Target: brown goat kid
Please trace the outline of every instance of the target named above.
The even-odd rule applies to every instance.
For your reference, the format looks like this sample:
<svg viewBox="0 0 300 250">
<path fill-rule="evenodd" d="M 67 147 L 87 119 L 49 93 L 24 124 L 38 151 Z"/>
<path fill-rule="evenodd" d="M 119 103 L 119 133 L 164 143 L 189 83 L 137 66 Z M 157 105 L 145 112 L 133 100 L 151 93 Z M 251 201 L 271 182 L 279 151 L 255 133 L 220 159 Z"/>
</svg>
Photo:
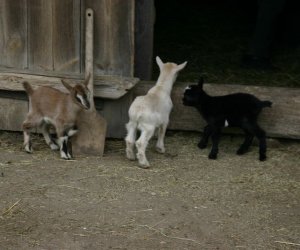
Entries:
<svg viewBox="0 0 300 250">
<path fill-rule="evenodd" d="M 46 142 L 52 150 L 60 150 L 61 159 L 70 159 L 72 158 L 67 146 L 68 138 L 77 132 L 76 122 L 79 111 L 83 109 L 90 109 L 90 93 L 87 87 L 90 77 L 89 75 L 83 84 L 76 84 L 73 88 L 66 80 L 62 80 L 62 83 L 69 92 L 70 93 L 65 93 L 57 89 L 46 86 L 40 86 L 35 89 L 27 82 L 22 82 L 23 86 L 29 97 L 29 111 L 23 125 L 25 151 L 32 154 L 32 147 L 30 139 L 30 130 L 40 128 Z M 55 129 L 57 139 L 51 136 L 49 131 L 51 127 Z"/>
</svg>

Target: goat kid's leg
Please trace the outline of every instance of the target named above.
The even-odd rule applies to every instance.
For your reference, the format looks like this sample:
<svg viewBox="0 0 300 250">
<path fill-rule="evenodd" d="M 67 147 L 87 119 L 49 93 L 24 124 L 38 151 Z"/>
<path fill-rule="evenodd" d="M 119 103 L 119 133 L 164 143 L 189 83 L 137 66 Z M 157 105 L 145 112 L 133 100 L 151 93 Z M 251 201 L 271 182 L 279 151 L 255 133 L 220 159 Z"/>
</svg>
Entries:
<svg viewBox="0 0 300 250">
<path fill-rule="evenodd" d="M 167 127 L 167 123 L 165 124 L 161 124 L 163 125 L 159 126 L 158 131 L 158 137 L 156 145 L 156 151 L 160 153 L 165 153 L 164 140 L 165 135 Z"/>
<path fill-rule="evenodd" d="M 212 148 L 210 153 L 209 154 L 208 158 L 211 159 L 217 159 L 218 150 L 218 146 L 221 135 L 221 128 L 217 127 L 214 127 L 212 133 L 211 138 L 212 136 Z"/>
<path fill-rule="evenodd" d="M 49 145 L 52 150 L 58 150 L 59 148 L 59 146 L 56 140 L 51 136 L 49 131 L 50 129 L 49 125 L 48 125 L 45 123 L 43 123 L 41 127 L 42 131 L 42 133 L 47 144 L 48 145 Z"/>
<path fill-rule="evenodd" d="M 201 139 L 198 144 L 198 148 L 203 149 L 207 147 L 208 142 L 210 135 L 211 137 L 212 131 L 212 127 L 209 125 L 208 125 L 204 127 L 203 134 Z"/>
<path fill-rule="evenodd" d="M 244 153 L 248 152 L 250 146 L 251 146 L 254 136 L 254 134 L 250 133 L 251 132 L 246 129 L 244 129 L 245 134 L 245 138 L 244 141 L 240 147 L 237 151 L 236 153 L 239 155 L 246 154 Z"/>
<path fill-rule="evenodd" d="M 126 145 L 126 155 L 129 160 L 135 160 L 135 156 L 134 149 L 136 137 L 136 130 L 137 124 L 134 122 L 128 121 L 130 122 L 126 124 L 127 134 L 126 139 L 125 137 Z"/>
<path fill-rule="evenodd" d="M 60 149 L 60 154 L 61 158 L 68 160 L 72 158 L 69 152 L 68 147 L 68 135 L 67 131 L 61 130 L 62 129 L 57 129 L 58 142 Z M 58 127 L 57 125 L 56 128 Z"/>
<path fill-rule="evenodd" d="M 25 150 L 27 153 L 31 153 L 33 152 L 31 140 L 30 136 L 30 132 L 25 130 L 24 131 L 23 133 L 24 137 L 24 146 Z"/>
<path fill-rule="evenodd" d="M 34 128 L 37 128 L 42 122 L 42 118 L 38 115 L 35 114 L 31 112 L 30 111 L 27 115 L 25 120 L 22 125 L 24 137 L 24 143 L 25 151 L 28 153 L 32 153 L 33 151 L 31 141 L 30 130 Z"/>
<path fill-rule="evenodd" d="M 264 130 L 260 128 L 256 123 L 254 127 L 254 132 L 259 141 L 259 160 L 262 161 L 266 160 L 267 157 L 266 156 L 267 147 L 266 142 L 266 135 Z"/>
<path fill-rule="evenodd" d="M 61 158 L 68 160 L 72 158 L 68 150 L 68 136 L 64 135 L 66 136 L 62 136 L 58 138 L 58 142 L 60 147 L 60 152 Z"/>
<path fill-rule="evenodd" d="M 139 162 L 139 166 L 143 168 L 147 168 L 151 166 L 150 165 L 146 157 L 145 151 L 146 151 L 147 146 L 150 139 L 153 135 L 156 127 L 148 125 L 150 126 L 143 126 L 141 129 L 141 134 L 139 138 L 136 142 L 135 144 L 137 148 L 137 157 Z"/>
<path fill-rule="evenodd" d="M 24 121 L 22 125 L 24 138 L 24 146 L 25 150 L 27 153 L 31 153 L 33 152 L 31 140 L 30 131 L 33 128 L 37 126 L 38 122 L 35 121 L 31 115 L 27 115 L 27 117 L 25 121 Z"/>
</svg>

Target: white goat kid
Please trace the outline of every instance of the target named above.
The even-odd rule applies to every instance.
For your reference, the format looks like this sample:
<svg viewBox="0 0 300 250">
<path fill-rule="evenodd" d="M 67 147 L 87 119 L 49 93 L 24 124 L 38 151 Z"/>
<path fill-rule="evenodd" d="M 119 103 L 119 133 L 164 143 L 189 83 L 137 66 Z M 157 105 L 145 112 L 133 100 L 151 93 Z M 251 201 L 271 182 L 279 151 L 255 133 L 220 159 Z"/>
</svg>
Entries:
<svg viewBox="0 0 300 250">
<path fill-rule="evenodd" d="M 140 166 L 147 169 L 150 165 L 146 157 L 145 152 L 149 141 L 153 135 L 157 127 L 158 129 L 158 137 L 156 147 L 157 151 L 161 153 L 165 153 L 164 140 L 165 134 L 169 119 L 169 115 L 173 106 L 170 96 L 172 88 L 177 76 L 178 72 L 186 66 L 187 62 L 178 65 L 174 63 L 163 63 L 157 55 L 156 61 L 160 69 L 160 74 L 155 86 L 150 89 L 146 95 L 137 97 L 131 105 L 129 109 L 129 121 L 126 125 L 127 131 L 127 135 L 125 139 L 126 143 L 126 154 L 128 159 L 135 160 L 134 145 L 137 149 L 137 156 Z M 136 135 L 137 129 L 141 131 L 141 135 L 136 142 Z"/>
<path fill-rule="evenodd" d="M 77 132 L 76 121 L 78 113 L 82 109 L 90 109 L 90 93 L 87 86 L 90 77 L 89 75 L 83 84 L 76 84 L 73 88 L 66 80 L 62 80 L 63 84 L 70 93 L 66 93 L 54 88 L 46 86 L 40 86 L 35 89 L 27 82 L 23 82 L 23 86 L 28 95 L 29 101 L 29 111 L 23 124 L 24 138 L 24 144 L 26 152 L 32 153 L 32 147 L 30 139 L 30 131 L 34 128 L 40 128 L 46 142 L 51 148 L 53 150 L 60 149 L 61 158 L 66 159 L 71 159 L 71 155 L 67 147 L 68 138 Z M 52 138 L 49 132 L 51 127 L 55 129 L 57 139 Z"/>
</svg>

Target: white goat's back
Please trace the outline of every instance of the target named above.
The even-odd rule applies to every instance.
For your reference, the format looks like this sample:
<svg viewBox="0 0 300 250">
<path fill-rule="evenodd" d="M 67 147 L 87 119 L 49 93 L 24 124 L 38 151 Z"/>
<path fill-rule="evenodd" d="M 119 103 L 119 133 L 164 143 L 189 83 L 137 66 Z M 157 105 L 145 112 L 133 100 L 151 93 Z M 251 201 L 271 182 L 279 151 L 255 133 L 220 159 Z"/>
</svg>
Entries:
<svg viewBox="0 0 300 250">
<path fill-rule="evenodd" d="M 136 97 L 129 110 L 129 114 L 130 120 L 136 121 L 138 123 L 148 123 L 152 124 L 156 127 L 167 121 L 172 107 L 172 102 L 168 94 L 163 93 L 165 92 L 160 92 L 151 92 L 144 96 Z"/>
</svg>

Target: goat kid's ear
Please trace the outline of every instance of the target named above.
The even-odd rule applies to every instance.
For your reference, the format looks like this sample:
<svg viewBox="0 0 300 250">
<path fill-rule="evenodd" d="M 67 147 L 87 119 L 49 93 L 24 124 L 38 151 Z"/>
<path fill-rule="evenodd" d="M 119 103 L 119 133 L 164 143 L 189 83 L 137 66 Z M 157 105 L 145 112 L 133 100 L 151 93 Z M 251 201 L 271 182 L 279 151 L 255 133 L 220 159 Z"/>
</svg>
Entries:
<svg viewBox="0 0 300 250">
<path fill-rule="evenodd" d="M 180 71 L 181 70 L 186 66 L 187 62 L 187 61 L 177 66 L 177 71 Z"/>
<path fill-rule="evenodd" d="M 73 87 L 66 81 L 68 80 L 62 79 L 61 80 L 61 81 L 65 88 L 71 92 L 73 89 Z"/>
<path fill-rule="evenodd" d="M 164 63 L 162 61 L 159 57 L 158 55 L 156 58 L 156 61 L 160 69 L 161 69 Z"/>
<path fill-rule="evenodd" d="M 83 84 L 86 86 L 88 86 L 89 81 L 91 77 L 91 73 L 89 73 L 85 80 Z"/>
</svg>

